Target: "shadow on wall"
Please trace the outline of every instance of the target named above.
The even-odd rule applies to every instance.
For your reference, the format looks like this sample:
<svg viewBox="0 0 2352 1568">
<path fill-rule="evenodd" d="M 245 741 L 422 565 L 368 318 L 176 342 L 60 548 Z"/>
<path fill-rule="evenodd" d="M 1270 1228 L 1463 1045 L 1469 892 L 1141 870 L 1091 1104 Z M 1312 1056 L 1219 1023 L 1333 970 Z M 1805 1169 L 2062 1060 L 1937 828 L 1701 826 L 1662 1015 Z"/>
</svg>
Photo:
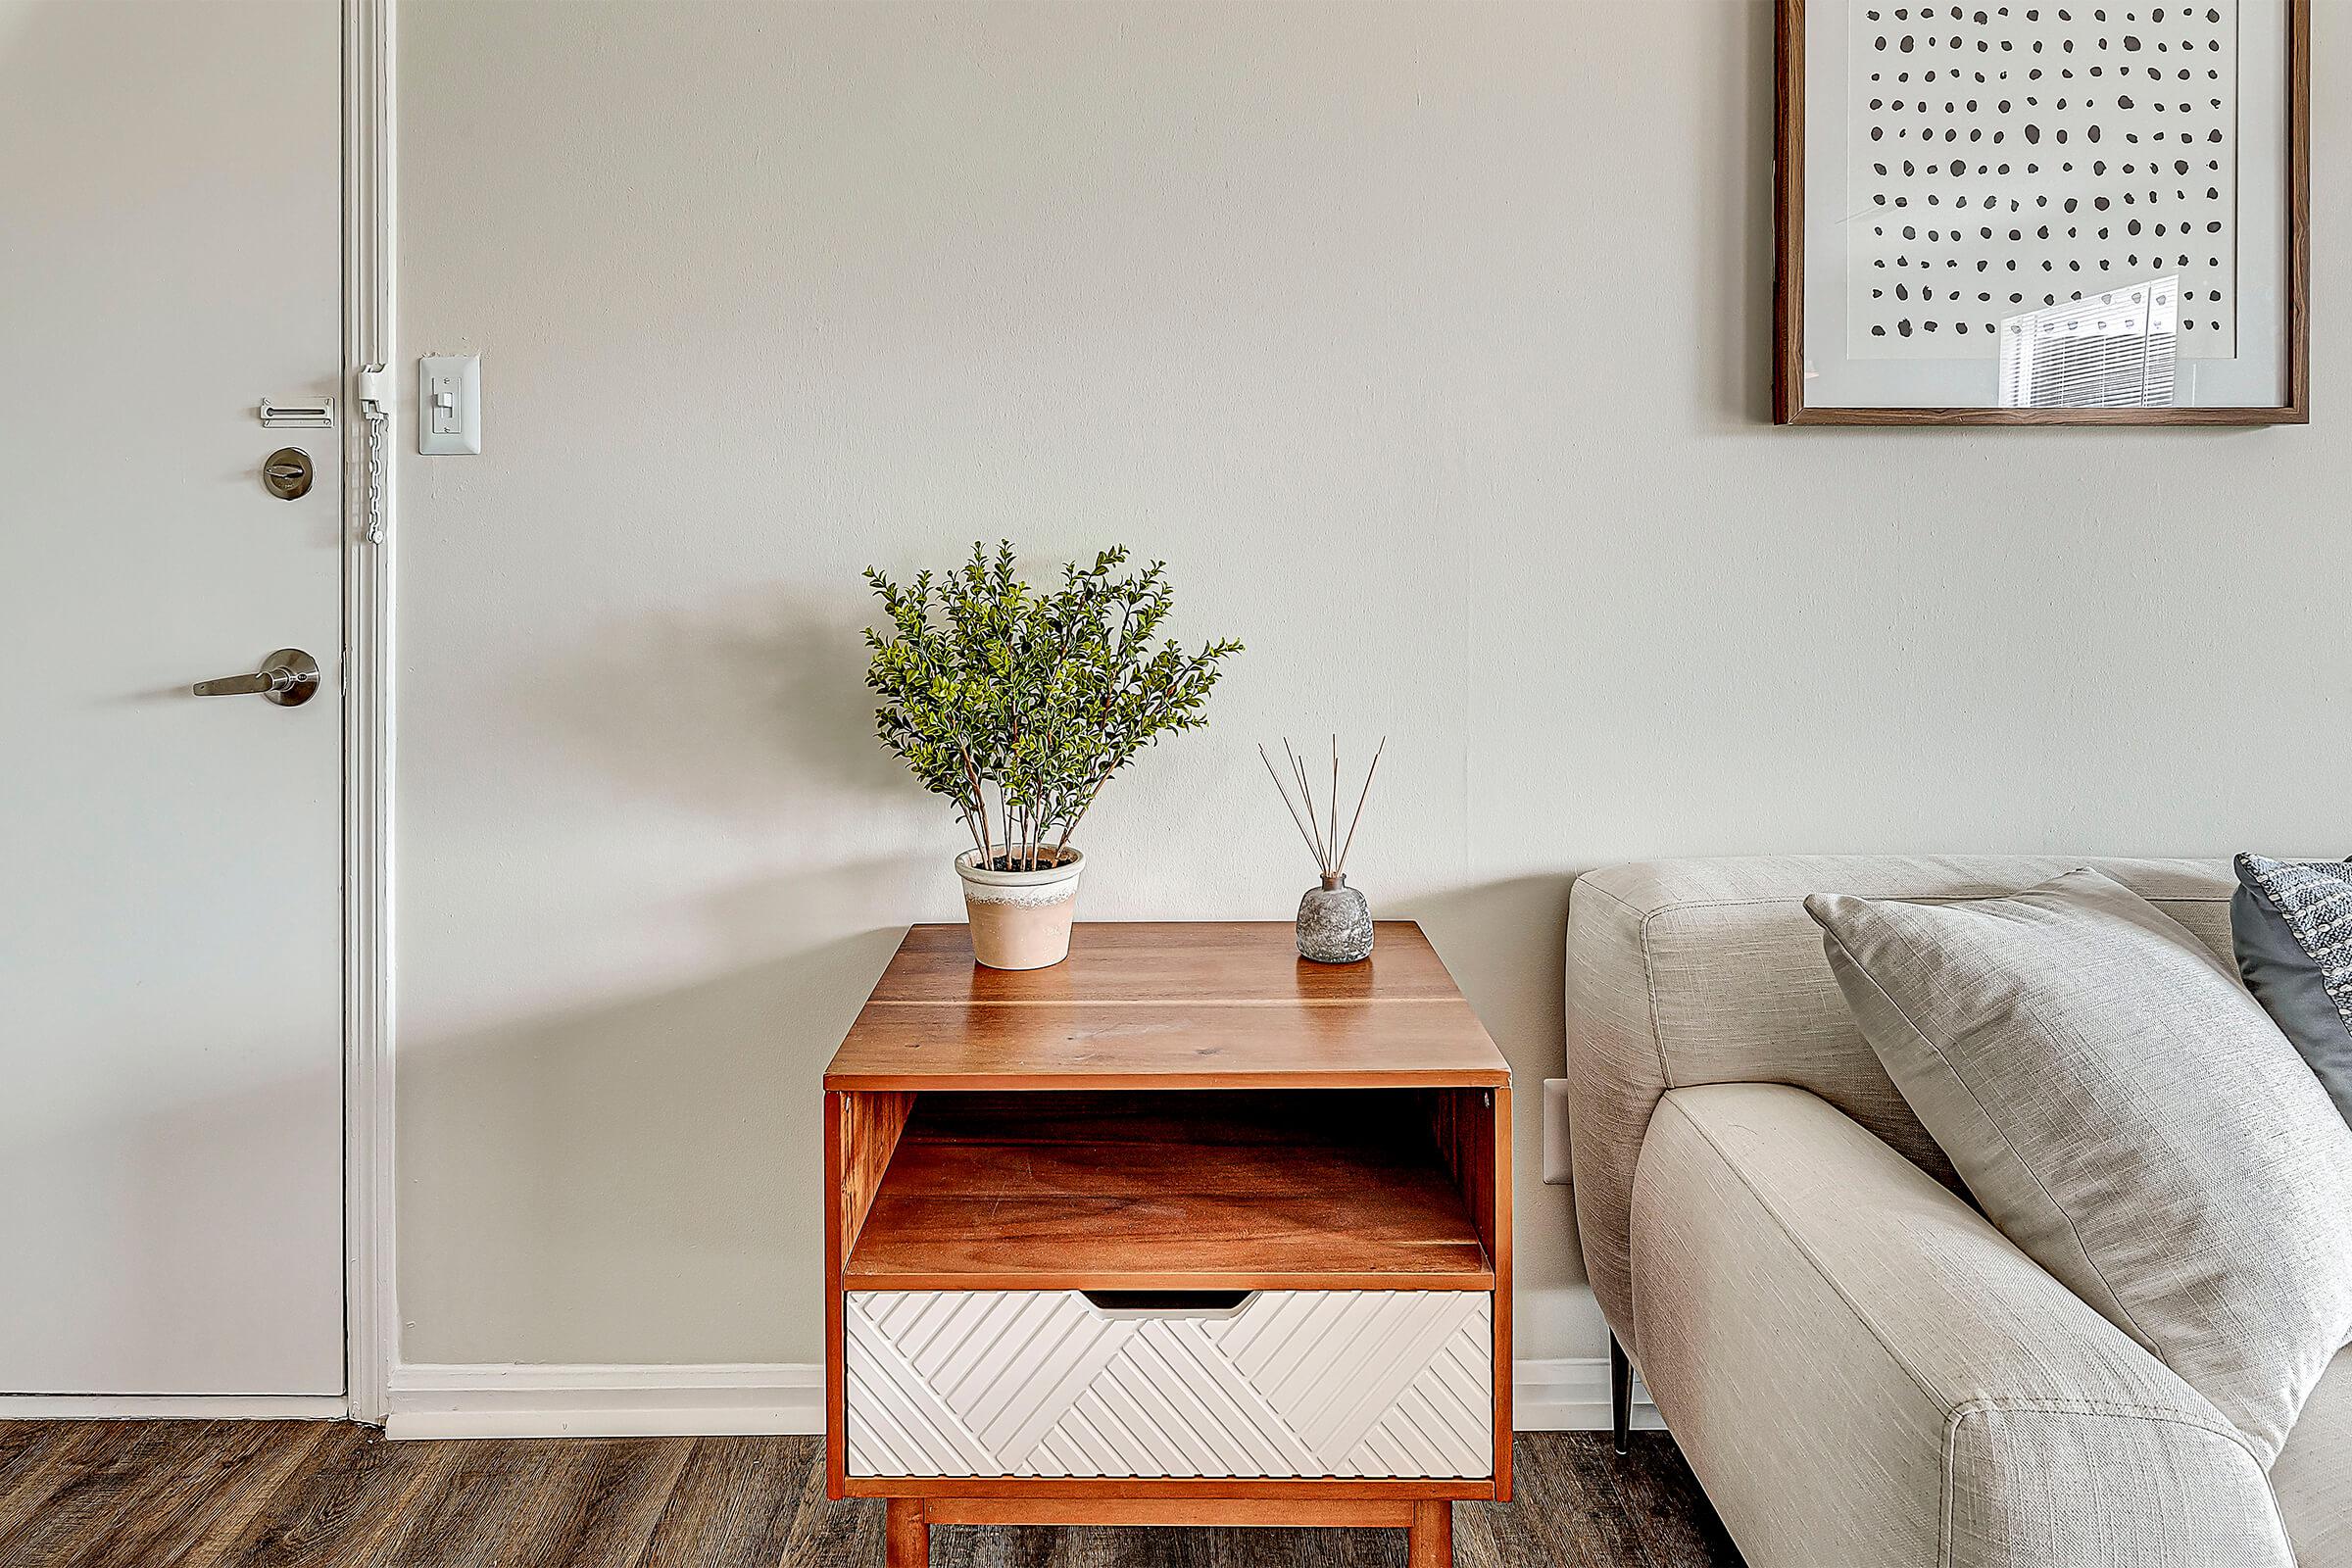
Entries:
<svg viewBox="0 0 2352 1568">
<path fill-rule="evenodd" d="M 562 647 L 531 654 L 500 696 L 506 722 L 534 732 L 582 784 L 508 809 L 522 819 L 502 876 L 542 878 L 551 917 L 504 961 L 547 964 L 569 983 L 488 988 L 600 999 L 546 1012 L 491 1001 L 452 1029 L 403 1032 L 398 1062 L 403 1358 L 412 1362 L 814 1362 L 821 1352 L 820 1073 L 920 905 L 919 890 L 950 887 L 937 858 L 871 853 L 904 841 L 906 814 L 929 809 L 927 800 L 871 738 L 858 601 L 771 583 L 638 612 L 598 615 Z M 432 987 L 435 968 L 495 962 L 471 943 L 443 946 L 408 966 L 403 986 Z M 624 956 L 608 973 L 586 969 L 563 951 L 567 934 Z"/>
<path fill-rule="evenodd" d="M 600 626 L 595 641 L 547 658 L 530 676 L 529 700 L 540 716 L 601 771 L 633 789 L 724 814 L 775 819 L 784 808 L 805 808 L 830 797 L 870 798 L 876 791 L 911 804 L 921 798 L 905 771 L 873 739 L 873 705 L 865 688 L 864 603 L 841 590 L 820 598 L 777 584 L 683 609 L 653 612 Z"/>
<path fill-rule="evenodd" d="M 1775 25 L 1773 8 L 1760 1 L 1739 8 L 1744 47 L 1717 50 L 1723 73 L 1718 91 L 1709 96 L 1703 144 L 1719 168 L 1695 184 L 1703 195 L 1698 226 L 1703 254 L 1715 259 L 1707 298 L 1702 298 L 1700 345 L 1716 345 L 1712 378 L 1719 407 L 1740 424 L 1769 424 L 1772 417 L 1771 375 L 1776 259 L 1774 176 L 1776 89 L 1774 83 Z"/>
<path fill-rule="evenodd" d="M 403 1357 L 409 1361 L 808 1362 L 819 1358 L 822 1156 L 820 1080 L 823 1067 L 903 935 L 895 925 L 828 941 L 676 989 L 403 1047 L 400 1066 Z M 783 884 L 737 890 L 717 918 L 761 927 L 755 913 L 838 896 L 836 884 L 884 872 L 862 863 Z"/>
<path fill-rule="evenodd" d="M 1563 1074 L 1565 1047 L 1565 946 L 1572 874 L 1526 876 L 1425 893 L 1401 901 L 1396 912 L 1418 918 L 1459 986 L 1512 1065 L 1514 1160 L 1516 1175 L 1514 1260 L 1517 1281 L 1522 1292 L 1582 1287 L 1585 1277 L 1569 1189 L 1542 1185 L 1543 1080 Z"/>
<path fill-rule="evenodd" d="M 400 1064 L 403 1358 L 412 1362 L 815 1362 L 821 1351 L 821 1072 L 905 930 L 892 924 L 750 962 L 695 984 L 404 1046 Z M 1569 1192 L 1541 1186 L 1542 1079 L 1560 1073 L 1564 1035 L 1563 956 L 1570 876 L 1528 877 L 1422 894 L 1382 912 L 1419 918 L 1515 1069 L 1516 1257 L 1522 1298 L 1585 1284 Z M 847 907 L 854 888 L 904 882 L 916 863 L 893 858 L 734 888 L 711 897 L 707 918 L 739 941 L 810 923 L 810 911 Z"/>
</svg>

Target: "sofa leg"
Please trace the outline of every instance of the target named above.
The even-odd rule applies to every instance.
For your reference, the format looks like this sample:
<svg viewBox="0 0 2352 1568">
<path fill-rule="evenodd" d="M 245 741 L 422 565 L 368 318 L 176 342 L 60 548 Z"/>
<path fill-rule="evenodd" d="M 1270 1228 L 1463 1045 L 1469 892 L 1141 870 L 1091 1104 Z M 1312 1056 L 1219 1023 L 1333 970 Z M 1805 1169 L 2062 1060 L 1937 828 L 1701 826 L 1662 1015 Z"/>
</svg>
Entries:
<svg viewBox="0 0 2352 1568">
<path fill-rule="evenodd" d="M 1631 1363 L 1616 1336 L 1610 1335 L 1611 1404 L 1614 1452 L 1624 1457 L 1629 1451 L 1632 1377 Z"/>
</svg>

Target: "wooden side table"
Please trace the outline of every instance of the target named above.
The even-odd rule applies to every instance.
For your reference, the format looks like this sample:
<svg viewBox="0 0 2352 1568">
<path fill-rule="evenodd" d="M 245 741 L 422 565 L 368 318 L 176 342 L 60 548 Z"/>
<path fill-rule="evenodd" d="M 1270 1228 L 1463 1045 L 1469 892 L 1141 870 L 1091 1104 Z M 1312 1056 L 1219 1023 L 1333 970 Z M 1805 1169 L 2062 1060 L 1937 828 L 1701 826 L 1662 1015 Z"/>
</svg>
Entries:
<svg viewBox="0 0 2352 1568">
<path fill-rule="evenodd" d="M 1451 1501 L 1510 1494 L 1510 1123 L 1508 1068 L 1416 924 L 1382 921 L 1371 959 L 1342 968 L 1298 959 L 1289 923 L 1080 924 L 1064 964 L 1025 973 L 977 969 L 961 926 L 911 928 L 825 1074 L 828 1494 L 886 1498 L 889 1568 L 927 1564 L 930 1524 L 1385 1526 L 1408 1529 L 1412 1568 L 1451 1563 Z"/>
</svg>

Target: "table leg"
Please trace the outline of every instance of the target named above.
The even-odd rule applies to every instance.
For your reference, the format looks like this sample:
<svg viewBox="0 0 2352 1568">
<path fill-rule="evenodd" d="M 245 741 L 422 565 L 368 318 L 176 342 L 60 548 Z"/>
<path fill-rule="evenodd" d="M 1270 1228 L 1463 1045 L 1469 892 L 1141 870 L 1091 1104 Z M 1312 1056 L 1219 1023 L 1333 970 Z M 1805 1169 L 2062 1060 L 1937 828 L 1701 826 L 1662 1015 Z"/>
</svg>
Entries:
<svg viewBox="0 0 2352 1568">
<path fill-rule="evenodd" d="M 885 1532 L 887 1568 L 930 1568 L 929 1532 L 922 1499 L 893 1497 L 886 1500 Z"/>
<path fill-rule="evenodd" d="M 1454 1560 L 1452 1546 L 1452 1505 L 1448 1500 L 1416 1501 L 1408 1538 L 1408 1568 L 1451 1568 Z"/>
</svg>

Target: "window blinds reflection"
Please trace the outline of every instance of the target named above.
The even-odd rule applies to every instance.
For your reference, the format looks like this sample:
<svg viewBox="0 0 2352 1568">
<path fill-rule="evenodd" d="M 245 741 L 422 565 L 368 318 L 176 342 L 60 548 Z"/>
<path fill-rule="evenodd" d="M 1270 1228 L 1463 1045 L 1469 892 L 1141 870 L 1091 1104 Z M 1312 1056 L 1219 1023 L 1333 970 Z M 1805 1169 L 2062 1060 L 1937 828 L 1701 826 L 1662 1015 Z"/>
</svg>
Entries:
<svg viewBox="0 0 2352 1568">
<path fill-rule="evenodd" d="M 2179 277 L 2166 276 L 2127 285 L 2088 298 L 2003 318 L 2000 331 L 1999 407 L 2072 409 L 2169 407 L 2175 403 L 2175 369 L 2179 316 Z"/>
</svg>

